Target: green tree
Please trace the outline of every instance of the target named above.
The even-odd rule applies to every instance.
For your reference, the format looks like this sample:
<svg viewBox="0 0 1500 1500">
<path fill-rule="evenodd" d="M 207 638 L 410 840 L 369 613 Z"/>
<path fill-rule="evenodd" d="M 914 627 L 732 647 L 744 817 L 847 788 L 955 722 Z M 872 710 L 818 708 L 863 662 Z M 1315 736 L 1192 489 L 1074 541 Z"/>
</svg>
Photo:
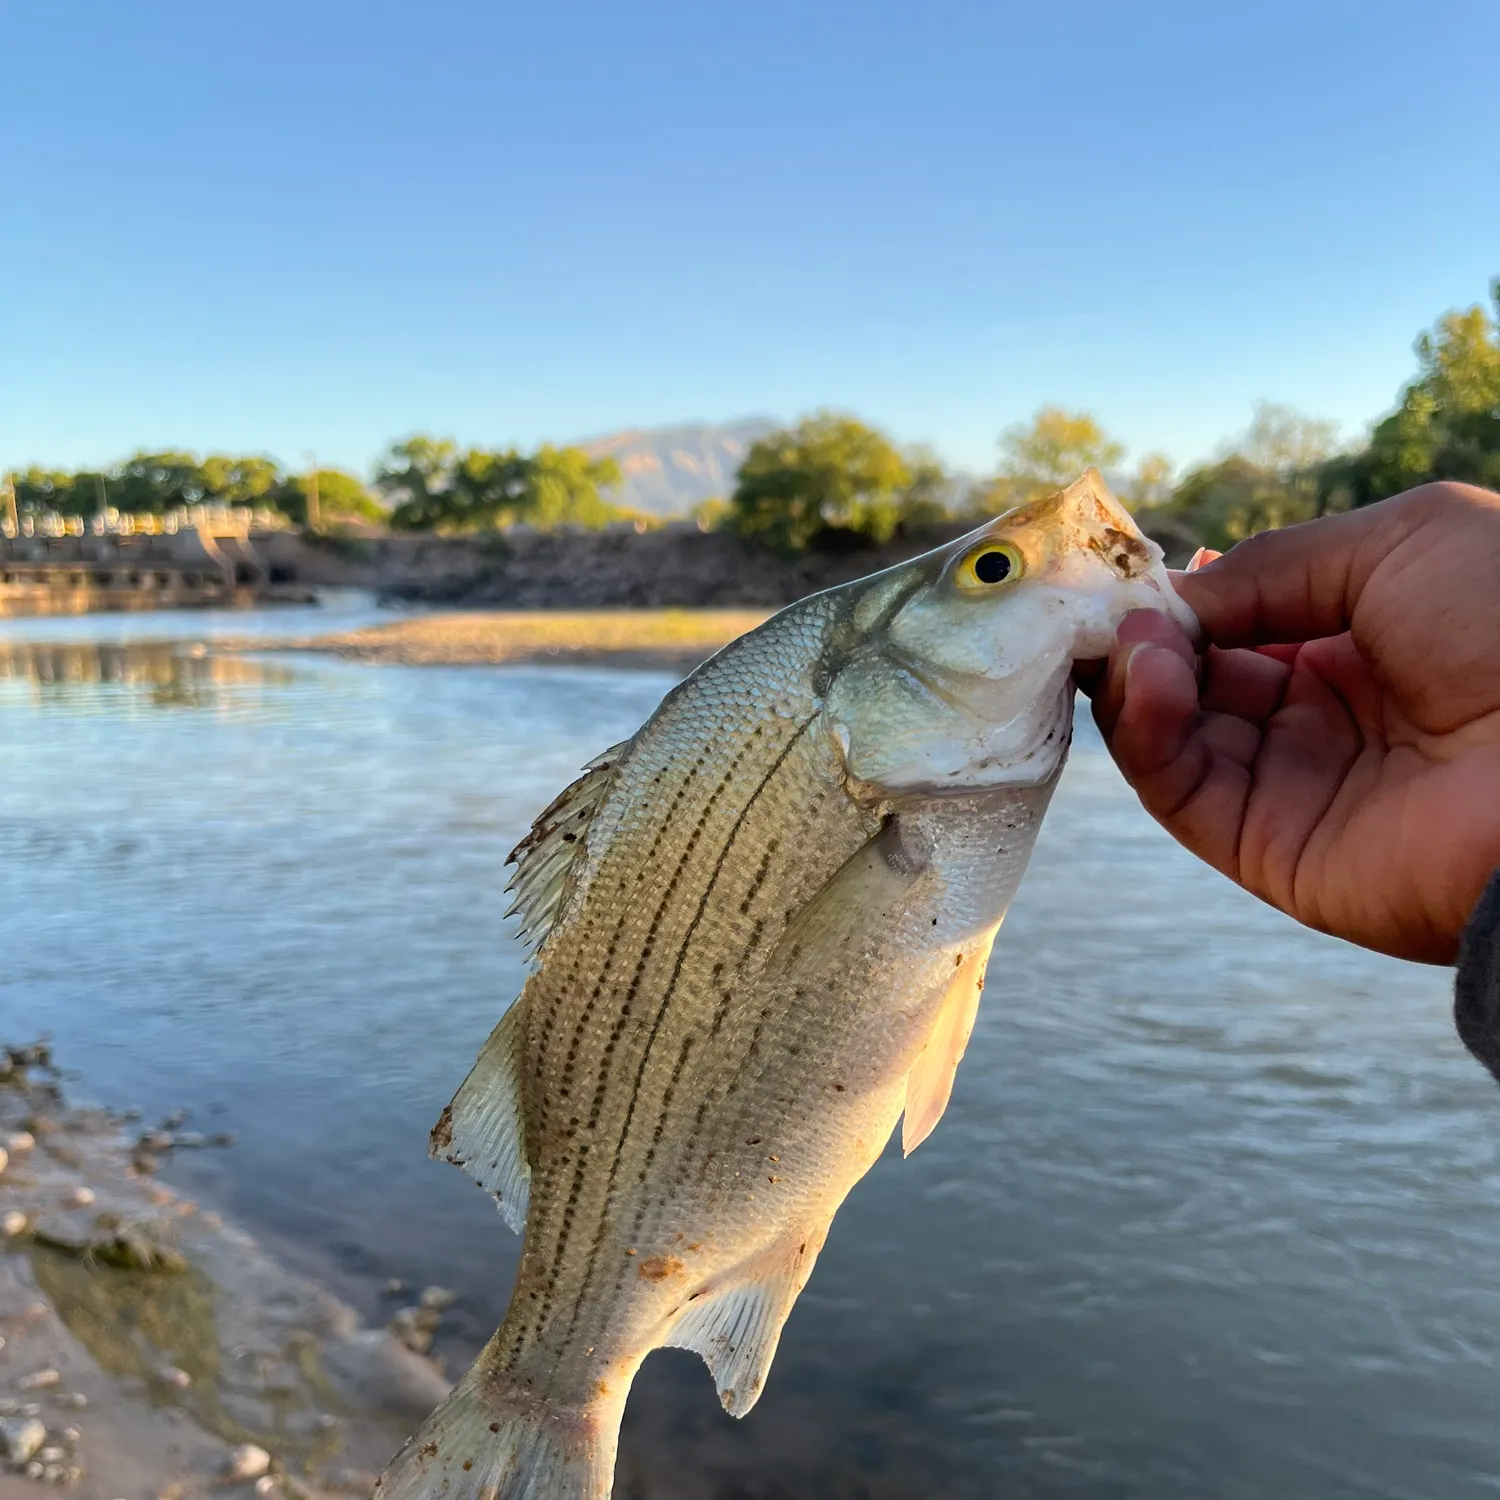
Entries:
<svg viewBox="0 0 1500 1500">
<path fill-rule="evenodd" d="M 390 518 L 392 526 L 400 529 L 423 530 L 438 529 L 451 509 L 448 493 L 452 488 L 459 461 L 458 445 L 452 440 L 418 435 L 391 446 L 376 473 L 374 484 L 392 506 Z"/>
<path fill-rule="evenodd" d="M 326 523 L 357 518 L 380 523 L 387 518 L 386 512 L 357 476 L 338 469 L 318 468 L 317 477 L 320 522 Z M 308 524 L 308 476 L 296 475 L 283 480 L 267 497 L 288 519 L 300 526 Z"/>
<path fill-rule="evenodd" d="M 1125 483 L 1120 499 L 1132 510 L 1150 510 L 1170 503 L 1173 491 L 1173 464 L 1167 456 L 1158 452 L 1151 452 L 1142 456 L 1136 465 L 1134 472 Z"/>
<path fill-rule="evenodd" d="M 1286 405 L 1260 401 L 1248 428 L 1216 461 L 1194 467 L 1182 478 L 1168 505 L 1205 545 L 1221 550 L 1254 533 L 1291 524 L 1313 517 L 1320 510 L 1323 476 L 1338 434 L 1336 424 L 1308 416 Z"/>
<path fill-rule="evenodd" d="M 604 493 L 619 483 L 622 472 L 613 456 L 593 457 L 577 446 L 558 447 L 543 445 L 530 460 L 529 510 L 524 519 L 545 530 L 565 523 L 596 529 L 623 518 L 623 513 L 605 500 Z"/>
<path fill-rule="evenodd" d="M 731 502 L 733 529 L 787 552 L 805 549 L 826 531 L 841 531 L 880 543 L 889 540 L 902 524 L 915 524 L 930 517 L 945 481 L 935 461 L 925 454 L 910 460 L 883 434 L 849 416 L 822 411 L 752 444 L 740 469 Z"/>
<path fill-rule="evenodd" d="M 984 510 L 997 513 L 1068 486 L 1090 466 L 1105 471 L 1120 463 L 1127 449 L 1112 438 L 1092 414 L 1045 405 L 1028 422 L 1013 426 L 1000 435 L 1001 465 L 995 478 L 979 490 L 976 497 Z"/>
<path fill-rule="evenodd" d="M 197 467 L 204 489 L 204 498 L 223 504 L 246 505 L 269 502 L 273 492 L 283 483 L 282 473 L 276 462 L 264 456 L 235 457 L 224 455 L 210 455 Z"/>
<path fill-rule="evenodd" d="M 1500 488 L 1500 282 L 1492 283 L 1493 316 L 1480 305 L 1448 313 L 1415 341 L 1420 373 L 1405 389 L 1397 409 L 1375 426 L 1365 451 L 1327 467 L 1323 476 L 1322 499 L 1326 506 L 1369 503 L 1430 480 L 1451 479 Z"/>
<path fill-rule="evenodd" d="M 156 453 L 138 452 L 118 466 L 108 478 L 109 503 L 121 511 L 133 513 L 161 512 L 202 502 L 209 493 L 209 482 L 195 455 L 186 452 L 170 450 Z M 94 510 L 91 503 L 79 509 Z"/>
<path fill-rule="evenodd" d="M 624 514 L 606 501 L 603 492 L 619 482 L 620 470 L 612 457 L 594 458 L 581 448 L 544 445 L 528 457 L 515 448 L 496 450 L 472 448 L 460 452 L 452 441 L 415 438 L 394 446 L 376 477 L 376 487 L 395 503 L 390 524 L 401 529 L 464 532 L 492 529 L 524 523 L 548 530 L 561 525 L 604 526 Z"/>
</svg>

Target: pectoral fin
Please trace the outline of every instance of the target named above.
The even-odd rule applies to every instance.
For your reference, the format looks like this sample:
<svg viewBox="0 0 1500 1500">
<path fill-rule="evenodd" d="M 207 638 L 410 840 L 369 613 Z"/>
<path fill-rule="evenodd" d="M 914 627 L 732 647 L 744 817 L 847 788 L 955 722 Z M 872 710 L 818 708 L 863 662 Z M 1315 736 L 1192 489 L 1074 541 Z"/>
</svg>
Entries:
<svg viewBox="0 0 1500 1500">
<path fill-rule="evenodd" d="M 958 1064 L 962 1058 L 974 1024 L 994 933 L 976 939 L 968 951 L 960 956 L 927 1042 L 908 1076 L 902 1131 L 903 1156 L 909 1156 L 933 1130 L 947 1108 Z"/>
<path fill-rule="evenodd" d="M 792 917 L 767 963 L 766 974 L 785 977 L 828 971 L 829 967 L 840 967 L 857 956 L 869 933 L 883 933 L 912 899 L 923 881 L 930 878 L 930 868 L 922 851 L 914 849 L 903 836 L 899 820 L 892 816 L 883 823 L 880 830 L 845 862 L 829 881 Z"/>
</svg>

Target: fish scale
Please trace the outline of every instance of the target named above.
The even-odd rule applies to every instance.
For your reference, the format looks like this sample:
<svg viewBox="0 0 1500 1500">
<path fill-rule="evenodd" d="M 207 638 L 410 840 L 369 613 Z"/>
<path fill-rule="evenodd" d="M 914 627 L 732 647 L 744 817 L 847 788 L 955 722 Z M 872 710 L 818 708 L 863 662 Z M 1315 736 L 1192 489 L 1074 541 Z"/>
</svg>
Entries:
<svg viewBox="0 0 1500 1500">
<path fill-rule="evenodd" d="M 449 1398 L 396 1457 L 375 1492 L 384 1500 L 608 1500 L 624 1399 L 641 1362 L 654 1347 L 688 1347 L 705 1358 L 727 1411 L 743 1417 L 763 1389 L 784 1324 L 819 1255 L 835 1212 L 902 1122 L 903 1149 L 913 1150 L 941 1118 L 975 1017 L 991 944 L 1020 878 L 1067 753 L 1074 658 L 1103 652 L 1122 613 L 1142 604 L 1183 614 L 1155 550 L 1092 475 L 911 563 L 795 604 L 724 650 L 675 688 L 636 736 L 602 755 L 545 810 L 514 855 L 521 930 L 536 943 L 536 967 L 432 1133 L 432 1150 L 469 1170 L 525 1239 L 507 1318 Z"/>
</svg>

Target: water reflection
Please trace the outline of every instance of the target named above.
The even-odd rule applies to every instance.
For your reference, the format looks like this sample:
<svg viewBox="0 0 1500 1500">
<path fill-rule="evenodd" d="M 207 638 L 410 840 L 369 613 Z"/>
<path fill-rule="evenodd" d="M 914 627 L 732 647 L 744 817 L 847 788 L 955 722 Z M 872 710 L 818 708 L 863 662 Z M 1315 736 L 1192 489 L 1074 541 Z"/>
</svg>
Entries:
<svg viewBox="0 0 1500 1500">
<path fill-rule="evenodd" d="M 203 646 L 184 646 L 168 642 L 43 642 L 0 641 L 0 678 L 30 684 L 32 701 L 39 706 L 108 711 L 112 701 L 119 705 L 239 711 L 265 706 L 264 689 L 283 689 L 295 680 L 295 672 L 284 664 L 257 658 L 209 653 Z M 101 693 L 101 687 L 120 691 Z"/>
</svg>

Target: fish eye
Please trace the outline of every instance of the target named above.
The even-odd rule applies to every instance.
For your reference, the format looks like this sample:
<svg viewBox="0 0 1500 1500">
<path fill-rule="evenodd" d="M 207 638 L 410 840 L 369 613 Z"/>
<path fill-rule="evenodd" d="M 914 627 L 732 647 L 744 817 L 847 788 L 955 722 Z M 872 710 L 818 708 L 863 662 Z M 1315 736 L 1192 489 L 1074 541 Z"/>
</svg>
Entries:
<svg viewBox="0 0 1500 1500">
<path fill-rule="evenodd" d="M 968 589 L 984 589 L 1018 579 L 1022 571 L 1022 559 L 1015 548 L 1007 544 L 986 542 L 973 550 L 961 563 L 955 576 L 960 587 Z"/>
</svg>

